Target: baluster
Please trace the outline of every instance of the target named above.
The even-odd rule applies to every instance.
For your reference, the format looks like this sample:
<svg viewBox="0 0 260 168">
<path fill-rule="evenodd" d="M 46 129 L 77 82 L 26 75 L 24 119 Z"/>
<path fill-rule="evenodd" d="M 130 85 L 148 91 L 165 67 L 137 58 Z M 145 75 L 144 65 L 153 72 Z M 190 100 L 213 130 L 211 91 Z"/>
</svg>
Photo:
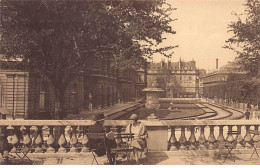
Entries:
<svg viewBox="0 0 260 168">
<path fill-rule="evenodd" d="M 180 144 L 180 146 L 181 144 L 180 149 L 184 150 L 182 149 L 187 149 L 186 146 L 187 138 L 186 140 L 185 132 L 185 128 L 183 125 L 181 128 L 181 135 L 179 139 Z"/>
<path fill-rule="evenodd" d="M 20 141 L 20 126 L 13 126 L 14 130 L 14 135 L 13 135 L 11 143 L 13 147 L 11 151 L 9 152 L 14 153 L 15 153 L 16 149 L 17 151 L 17 146 L 19 145 Z"/>
<path fill-rule="evenodd" d="M 83 128 L 83 133 L 82 144 L 83 146 L 81 152 L 83 153 L 91 151 L 90 150 L 88 146 L 89 139 L 86 134 L 88 131 L 88 127 L 87 126 L 83 126 L 82 130 Z"/>
<path fill-rule="evenodd" d="M 73 131 L 72 132 L 72 136 L 70 140 L 71 147 L 70 152 L 72 153 L 76 153 L 77 151 L 76 144 L 77 146 L 78 140 L 76 134 L 76 132 L 77 126 L 72 126 Z"/>
<path fill-rule="evenodd" d="M 61 126 L 61 132 L 60 139 L 59 137 L 58 143 L 60 147 L 58 151 L 58 153 L 66 153 L 66 151 L 65 147 L 67 144 L 67 142 L 65 136 L 65 130 L 66 126 Z"/>
<path fill-rule="evenodd" d="M 35 153 L 43 153 L 43 150 L 42 146 L 43 142 L 42 131 L 42 127 L 44 126 L 37 126 L 37 133 L 35 141 L 36 149 L 35 148 Z"/>
<path fill-rule="evenodd" d="M 25 127 L 22 125 L 20 128 L 20 144 L 23 144 L 24 146 L 24 139 L 26 134 Z"/>
<path fill-rule="evenodd" d="M 217 139 L 218 142 L 224 142 L 225 140 L 223 133 L 223 127 L 225 126 L 221 125 L 219 127 L 219 135 Z"/>
<path fill-rule="evenodd" d="M 245 148 L 252 148 L 251 144 L 250 146 L 251 140 L 252 139 L 251 136 L 250 132 L 249 129 L 250 131 L 250 126 L 248 125 L 246 125 L 246 134 L 244 138 L 245 142 Z"/>
<path fill-rule="evenodd" d="M 48 148 L 46 152 L 49 153 L 55 153 L 55 148 L 54 150 L 55 143 L 55 139 L 53 133 L 54 126 L 53 128 L 53 126 L 49 126 L 49 135 L 47 141 Z"/>
<path fill-rule="evenodd" d="M 191 134 L 189 139 L 190 147 L 191 150 L 195 150 L 196 148 L 196 144 L 195 146 L 196 142 L 195 131 L 194 133 L 195 129 L 195 126 L 191 126 Z"/>
<path fill-rule="evenodd" d="M 228 135 L 226 139 L 226 141 L 231 143 L 235 140 L 234 139 L 232 135 L 232 127 L 234 126 L 229 125 L 228 128 Z"/>
<path fill-rule="evenodd" d="M 209 145 L 208 148 L 209 149 L 211 150 L 214 149 L 215 145 L 214 144 L 216 140 L 214 134 L 214 126 L 211 125 L 210 128 L 210 134 L 208 138 Z"/>
<path fill-rule="evenodd" d="M 205 142 L 206 144 L 206 139 L 204 131 L 205 127 L 206 126 L 201 126 L 201 128 L 200 135 L 198 140 L 199 144 L 199 149 L 202 150 L 206 149 Z"/>
<path fill-rule="evenodd" d="M 25 146 L 29 147 L 30 146 L 32 142 L 32 138 L 30 136 L 30 126 L 25 126 L 26 130 L 25 129 L 25 134 L 23 142 Z"/>
<path fill-rule="evenodd" d="M 178 150 L 177 145 L 177 140 L 175 134 L 175 127 L 171 127 L 171 131 L 170 144 L 170 151 L 174 151 Z"/>
<path fill-rule="evenodd" d="M 260 138 L 260 135 L 256 134 L 254 135 L 256 136 L 253 136 L 252 140 L 254 144 L 255 146 L 258 141 L 259 143 Z M 256 125 L 253 127 L 255 127 L 255 131 L 258 131 L 258 127 L 260 126 Z"/>
<path fill-rule="evenodd" d="M 236 140 L 237 138 L 237 147 L 235 148 L 240 149 L 244 148 L 244 146 L 242 144 L 243 140 L 244 141 L 242 136 L 241 133 L 241 127 L 243 127 L 238 125 L 237 128 L 238 134 Z"/>
</svg>

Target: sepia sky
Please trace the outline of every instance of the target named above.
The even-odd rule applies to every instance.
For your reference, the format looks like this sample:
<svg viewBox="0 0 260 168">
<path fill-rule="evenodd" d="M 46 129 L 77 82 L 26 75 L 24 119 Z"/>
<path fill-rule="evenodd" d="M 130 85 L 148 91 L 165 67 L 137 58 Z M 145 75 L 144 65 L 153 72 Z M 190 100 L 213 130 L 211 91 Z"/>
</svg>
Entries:
<svg viewBox="0 0 260 168">
<path fill-rule="evenodd" d="M 239 14 L 244 12 L 245 6 L 244 7 L 245 0 L 168 0 L 168 1 L 176 10 L 172 12 L 171 17 L 179 20 L 173 22 L 172 26 L 176 33 L 175 35 L 166 36 L 167 40 L 162 45 L 179 45 L 179 47 L 175 49 L 175 53 L 171 59 L 173 61 L 178 61 L 181 57 L 184 61 L 188 61 L 193 59 L 196 61 L 197 67 L 202 68 L 207 70 L 211 70 L 215 68 L 215 61 L 217 57 L 219 60 L 219 67 L 225 65 L 229 61 L 233 61 L 236 55 L 234 52 L 227 49 L 222 48 L 225 44 L 225 40 L 232 36 L 232 33 L 227 33 L 228 30 L 227 25 L 232 21 L 236 21 L 236 17 L 231 14 L 234 11 Z M 156 56 L 153 60 L 155 62 L 159 61 L 164 57 L 160 56 Z"/>
</svg>

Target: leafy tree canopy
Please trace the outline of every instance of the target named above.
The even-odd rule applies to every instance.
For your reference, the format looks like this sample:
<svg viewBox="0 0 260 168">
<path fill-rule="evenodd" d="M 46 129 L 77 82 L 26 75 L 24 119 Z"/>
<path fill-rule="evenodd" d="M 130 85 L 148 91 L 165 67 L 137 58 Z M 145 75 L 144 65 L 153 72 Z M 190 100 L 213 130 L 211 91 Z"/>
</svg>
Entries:
<svg viewBox="0 0 260 168">
<path fill-rule="evenodd" d="M 250 75 L 259 77 L 260 67 L 260 32 L 260 1 L 258 0 L 248 0 L 246 4 L 245 5 L 246 7 L 245 14 L 241 15 L 236 14 L 238 18 L 237 22 L 232 22 L 229 26 L 230 30 L 229 31 L 233 32 L 234 35 L 226 41 L 228 46 L 224 46 L 227 48 L 232 50 L 236 52 L 241 59 L 241 64 L 243 68 L 250 71 Z"/>
<path fill-rule="evenodd" d="M 89 62 L 90 58 L 105 59 L 110 60 L 115 68 L 123 68 L 127 67 L 134 68 L 140 68 L 155 53 L 160 53 L 166 56 L 171 56 L 174 46 L 153 49 L 153 47 L 163 42 L 164 38 L 161 36 L 165 33 L 175 34 L 170 24 L 174 20 L 169 17 L 170 12 L 174 9 L 163 0 L 147 0 L 141 1 L 123 0 L 86 1 L 58 0 L 39 0 L 35 1 L 31 0 L 1 0 L 1 25 L 0 29 L 1 37 L 1 49 L 6 59 L 13 60 L 20 60 L 27 70 L 32 70 L 48 77 L 55 88 L 57 98 L 61 100 L 70 82 L 76 74 L 85 70 Z"/>
</svg>

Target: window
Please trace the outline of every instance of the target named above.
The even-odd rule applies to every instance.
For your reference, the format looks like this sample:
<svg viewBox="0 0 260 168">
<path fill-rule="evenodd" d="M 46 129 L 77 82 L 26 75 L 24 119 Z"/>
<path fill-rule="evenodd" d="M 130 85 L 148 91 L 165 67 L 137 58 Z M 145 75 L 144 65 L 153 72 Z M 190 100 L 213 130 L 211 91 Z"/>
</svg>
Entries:
<svg viewBox="0 0 260 168">
<path fill-rule="evenodd" d="M 77 89 L 77 85 L 78 84 L 74 83 L 71 89 L 70 102 L 70 109 L 74 109 L 76 106 L 77 100 L 75 99 L 77 99 L 76 95 L 77 91 L 78 87 Z"/>
<path fill-rule="evenodd" d="M 2 85 L 1 90 L 1 104 L 0 104 L 2 108 L 4 105 L 4 87 Z"/>
<path fill-rule="evenodd" d="M 189 76 L 189 80 L 192 80 L 192 78 L 193 77 Z"/>
<path fill-rule="evenodd" d="M 182 76 L 180 76 L 180 80 L 182 80 Z"/>
<path fill-rule="evenodd" d="M 44 110 L 44 112 L 47 108 L 47 85 L 45 81 L 44 81 L 42 82 L 41 83 L 40 88 L 39 103 L 39 108 L 40 110 Z"/>
</svg>

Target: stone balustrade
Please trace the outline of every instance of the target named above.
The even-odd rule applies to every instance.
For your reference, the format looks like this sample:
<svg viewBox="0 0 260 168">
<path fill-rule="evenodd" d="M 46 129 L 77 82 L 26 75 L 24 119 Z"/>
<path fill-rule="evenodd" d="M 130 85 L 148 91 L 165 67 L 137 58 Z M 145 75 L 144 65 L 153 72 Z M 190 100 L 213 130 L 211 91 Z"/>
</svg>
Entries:
<svg viewBox="0 0 260 168">
<path fill-rule="evenodd" d="M 249 130 L 259 130 L 260 121 L 240 120 L 165 120 L 145 121 L 141 121 L 146 125 L 148 132 L 147 144 L 150 151 L 184 150 L 215 150 L 220 142 L 232 142 L 237 141 L 237 149 L 248 148 L 252 148 L 252 142 L 259 142 L 260 139 L 259 135 L 253 136 Z M 20 143 L 24 144 L 26 146 L 33 146 L 32 151 L 34 153 L 83 153 L 89 151 L 88 142 L 89 140 L 86 134 L 90 125 L 94 124 L 94 122 L 90 120 L 25 120 L 21 121 L 13 120 L 0 120 L 0 125 L 1 129 L 11 130 L 8 139 L 12 146 L 11 152 L 14 152 Z M 123 131 L 126 125 L 130 122 L 126 120 L 105 120 L 104 127 L 106 132 L 114 131 L 119 133 Z M 232 131 L 237 131 L 238 135 L 231 135 Z"/>
</svg>

